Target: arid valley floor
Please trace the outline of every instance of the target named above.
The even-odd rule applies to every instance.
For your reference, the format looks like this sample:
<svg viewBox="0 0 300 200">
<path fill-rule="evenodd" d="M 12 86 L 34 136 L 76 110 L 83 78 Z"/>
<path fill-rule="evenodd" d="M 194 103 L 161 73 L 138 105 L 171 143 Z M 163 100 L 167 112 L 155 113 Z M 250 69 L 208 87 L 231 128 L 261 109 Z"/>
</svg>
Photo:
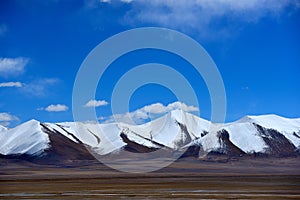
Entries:
<svg viewBox="0 0 300 200">
<path fill-rule="evenodd" d="M 115 171 L 95 161 L 77 162 L 70 163 L 67 165 L 44 165 L 36 164 L 26 161 L 10 159 L 1 159 L 0 166 L 0 199 L 65 199 L 69 198 L 76 199 L 219 199 L 229 198 L 234 199 L 300 199 L 300 161 L 299 157 L 291 157 L 289 158 L 240 158 L 237 160 L 224 160 L 214 161 L 202 160 L 191 158 L 182 159 L 161 170 L 154 172 L 142 174 L 133 174 Z"/>
</svg>

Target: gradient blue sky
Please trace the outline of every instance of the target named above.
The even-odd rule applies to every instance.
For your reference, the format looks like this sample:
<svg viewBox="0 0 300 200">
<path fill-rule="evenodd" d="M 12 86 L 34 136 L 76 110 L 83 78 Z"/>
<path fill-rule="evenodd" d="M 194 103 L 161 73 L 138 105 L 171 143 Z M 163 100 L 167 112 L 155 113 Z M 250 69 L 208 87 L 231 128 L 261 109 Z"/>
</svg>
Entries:
<svg viewBox="0 0 300 200">
<path fill-rule="evenodd" d="M 255 115 L 272 113 L 287 117 L 300 117 L 300 3 L 296 0 L 249 0 L 239 1 L 231 0 L 225 1 L 209 0 L 191 1 L 169 0 L 137 1 L 133 0 L 114 1 L 88 0 L 84 1 L 52 0 L 39 1 L 35 0 L 22 1 L 2 0 L 0 4 L 0 123 L 9 127 L 33 118 L 42 121 L 56 122 L 61 121 L 72 121 L 72 90 L 77 71 L 84 59 L 95 46 L 109 37 L 120 32 L 133 28 L 151 26 L 170 28 L 181 32 L 191 37 L 200 43 L 207 51 L 215 62 L 223 78 L 227 96 L 227 114 L 226 121 L 236 120 L 246 115 Z M 209 120 L 211 112 L 209 93 L 200 75 L 196 74 L 192 67 L 188 63 L 172 54 L 156 50 L 145 50 L 130 53 L 117 59 L 108 70 L 103 78 L 107 86 L 97 91 L 96 98 L 97 102 L 89 104 L 98 106 L 96 110 L 99 117 L 106 119 L 111 115 L 110 98 L 113 87 L 117 80 L 134 65 L 155 62 L 168 65 L 179 71 L 190 81 L 191 85 L 198 84 L 195 90 L 200 101 L 200 116 Z M 130 112 L 147 105 L 159 102 L 166 106 L 176 100 L 175 96 L 166 88 L 156 85 L 146 85 L 135 92 L 130 101 Z"/>
</svg>

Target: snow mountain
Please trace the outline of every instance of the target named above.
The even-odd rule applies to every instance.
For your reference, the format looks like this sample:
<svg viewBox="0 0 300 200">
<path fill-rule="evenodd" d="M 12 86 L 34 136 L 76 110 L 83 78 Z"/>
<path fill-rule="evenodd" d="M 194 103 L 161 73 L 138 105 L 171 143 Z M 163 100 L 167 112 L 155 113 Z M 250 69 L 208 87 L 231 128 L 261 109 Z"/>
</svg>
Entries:
<svg viewBox="0 0 300 200">
<path fill-rule="evenodd" d="M 128 151 L 138 153 L 142 153 L 155 151 L 162 148 L 168 152 L 182 152 L 184 156 L 193 156 L 200 157 L 212 153 L 240 156 L 244 154 L 261 154 L 281 156 L 298 154 L 300 150 L 300 118 L 296 119 L 289 119 L 274 115 L 247 116 L 235 122 L 223 124 L 216 124 L 186 112 L 179 110 L 173 110 L 164 116 L 148 123 L 140 125 L 131 125 L 119 123 L 102 124 L 94 123 L 75 122 L 55 123 L 43 123 L 33 120 L 24 123 L 12 129 L 0 128 L 0 154 L 3 156 L 27 156 L 51 158 L 55 160 L 66 159 L 82 159 L 93 158 L 89 152 L 102 156 L 119 153 L 123 151 Z"/>
<path fill-rule="evenodd" d="M 44 132 L 41 127 L 39 122 L 35 120 L 31 120 L 24 123 L 12 129 L 3 129 L 0 133 L 0 153 L 4 155 L 19 154 L 24 154 L 37 155 L 43 153 L 44 150 L 50 148 L 50 141 L 47 133 Z"/>
</svg>

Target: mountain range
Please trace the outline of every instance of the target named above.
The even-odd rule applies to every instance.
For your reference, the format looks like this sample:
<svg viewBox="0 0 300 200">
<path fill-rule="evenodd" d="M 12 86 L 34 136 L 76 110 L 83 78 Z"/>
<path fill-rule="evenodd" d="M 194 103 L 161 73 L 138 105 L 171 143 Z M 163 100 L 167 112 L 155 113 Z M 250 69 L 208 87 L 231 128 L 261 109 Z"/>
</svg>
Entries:
<svg viewBox="0 0 300 200">
<path fill-rule="evenodd" d="M 205 157 L 210 154 L 219 154 L 233 156 L 241 156 L 249 154 L 254 155 L 279 156 L 287 156 L 300 154 L 300 118 L 294 119 L 290 119 L 274 115 L 246 116 L 239 120 L 234 122 L 222 124 L 213 123 L 192 114 L 179 110 L 174 110 L 161 117 L 150 122 L 140 125 L 131 125 L 123 123 L 115 123 L 103 124 L 88 122 L 43 123 L 35 120 L 31 120 L 11 129 L 0 126 L 0 157 L 18 157 L 41 158 L 56 160 L 89 159 L 94 159 L 90 152 L 101 156 L 105 156 L 113 154 L 119 154 L 123 151 L 127 151 L 137 153 L 145 153 L 155 151 L 162 149 L 170 153 L 181 152 L 183 156 Z"/>
</svg>

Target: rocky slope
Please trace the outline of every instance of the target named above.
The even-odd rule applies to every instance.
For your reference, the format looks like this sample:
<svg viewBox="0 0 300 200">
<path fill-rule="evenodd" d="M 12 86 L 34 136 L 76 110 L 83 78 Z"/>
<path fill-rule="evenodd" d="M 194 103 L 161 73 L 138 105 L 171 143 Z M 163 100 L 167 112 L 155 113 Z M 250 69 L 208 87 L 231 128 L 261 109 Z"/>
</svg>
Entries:
<svg viewBox="0 0 300 200">
<path fill-rule="evenodd" d="M 104 124 L 75 122 L 57 123 L 42 123 L 35 120 L 31 120 L 12 129 L 0 128 L 0 154 L 3 156 L 24 156 L 44 158 L 55 160 L 66 160 L 93 159 L 90 152 L 99 155 L 103 155 L 115 154 L 124 151 L 139 153 L 153 152 L 159 149 L 163 149 L 167 152 L 180 152 L 185 156 L 201 157 L 211 153 L 225 154 L 231 156 L 241 156 L 247 154 L 258 154 L 280 156 L 286 156 L 298 154 L 300 147 L 300 119 L 289 119 L 274 115 L 251 116 L 247 116 L 235 122 L 224 124 L 215 124 L 191 114 L 178 110 L 174 110 L 164 116 L 153 121 L 142 125 L 137 126 L 117 123 Z"/>
</svg>

